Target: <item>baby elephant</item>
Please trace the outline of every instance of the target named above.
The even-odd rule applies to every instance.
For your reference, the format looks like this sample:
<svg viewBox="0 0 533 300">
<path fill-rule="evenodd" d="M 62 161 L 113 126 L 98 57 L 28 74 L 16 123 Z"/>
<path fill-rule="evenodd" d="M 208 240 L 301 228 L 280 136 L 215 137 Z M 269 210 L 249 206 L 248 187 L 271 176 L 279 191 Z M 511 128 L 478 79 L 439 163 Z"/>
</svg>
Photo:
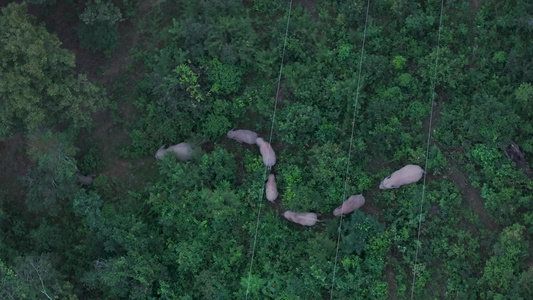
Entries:
<svg viewBox="0 0 533 300">
<path fill-rule="evenodd" d="M 260 150 L 264 164 L 268 167 L 271 168 L 276 162 L 276 156 L 270 144 L 271 143 L 266 142 L 263 138 L 257 138 L 256 140 L 256 144 L 257 144 Z"/>
<path fill-rule="evenodd" d="M 272 174 L 270 174 L 266 183 L 265 191 L 267 200 L 273 202 L 277 199 L 278 195 L 277 185 L 275 180 L 275 176 Z"/>
<path fill-rule="evenodd" d="M 360 194 L 358 195 L 353 195 L 348 198 L 344 203 L 333 211 L 333 214 L 336 216 L 346 215 L 346 214 L 350 213 L 364 205 L 365 201 L 365 198 Z"/>
<path fill-rule="evenodd" d="M 379 187 L 381 189 L 387 189 L 398 188 L 403 185 L 417 182 L 423 177 L 424 171 L 420 166 L 416 165 L 406 165 L 406 166 L 394 172 L 389 176 L 382 181 Z"/>
<path fill-rule="evenodd" d="M 177 157 L 177 159 L 181 161 L 185 161 L 191 159 L 193 156 L 193 151 L 191 147 L 188 143 L 181 143 L 176 145 L 168 147 L 169 148 L 165 149 L 165 145 L 159 148 L 155 155 L 155 158 L 159 160 L 167 153 L 170 152 L 174 153 Z"/>
<path fill-rule="evenodd" d="M 248 144 L 256 144 L 256 140 L 258 137 L 257 133 L 254 132 L 249 130 L 230 130 L 227 134 L 228 139 L 229 138 L 234 139 L 240 143 L 244 142 Z"/>
<path fill-rule="evenodd" d="M 316 213 L 298 213 L 290 211 L 285 211 L 283 215 L 288 220 L 301 225 L 306 226 L 313 226 L 318 222 Z"/>
</svg>

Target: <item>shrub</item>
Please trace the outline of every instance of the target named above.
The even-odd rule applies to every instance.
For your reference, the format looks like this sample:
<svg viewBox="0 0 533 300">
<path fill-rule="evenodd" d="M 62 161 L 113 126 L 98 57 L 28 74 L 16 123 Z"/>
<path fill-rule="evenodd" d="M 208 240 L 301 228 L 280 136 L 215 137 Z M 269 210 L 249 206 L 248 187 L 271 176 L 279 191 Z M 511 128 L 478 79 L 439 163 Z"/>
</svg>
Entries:
<svg viewBox="0 0 533 300">
<path fill-rule="evenodd" d="M 86 8 L 82 14 L 80 14 L 80 18 L 83 22 L 76 29 L 82 47 L 94 51 L 103 51 L 106 55 L 110 55 L 118 46 L 118 40 L 119 36 L 118 29 L 118 22 L 122 21 L 122 14 L 119 8 L 117 7 L 111 2 L 99 0 L 87 2 Z"/>
</svg>

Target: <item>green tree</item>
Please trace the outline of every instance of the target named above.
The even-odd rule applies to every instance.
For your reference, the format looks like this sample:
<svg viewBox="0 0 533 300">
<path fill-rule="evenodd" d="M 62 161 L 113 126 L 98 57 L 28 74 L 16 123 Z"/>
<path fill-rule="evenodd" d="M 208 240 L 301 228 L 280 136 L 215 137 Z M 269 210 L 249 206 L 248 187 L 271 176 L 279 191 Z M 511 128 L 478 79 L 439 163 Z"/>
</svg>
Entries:
<svg viewBox="0 0 533 300">
<path fill-rule="evenodd" d="M 344 225 L 343 232 L 343 236 L 341 248 L 347 255 L 355 253 L 359 255 L 368 250 L 371 244 L 371 239 L 382 235 L 384 231 L 384 225 L 380 223 L 373 218 L 364 214 L 364 213 L 358 210 L 351 214 Z"/>
<path fill-rule="evenodd" d="M 92 120 L 90 114 L 104 107 L 104 101 L 103 90 L 94 84 L 88 82 L 84 75 L 75 76 L 73 70 L 75 64 L 74 55 L 64 49 L 60 48 L 61 42 L 53 35 L 47 32 L 44 26 L 35 24 L 34 19 L 27 14 L 27 3 L 19 4 L 13 3 L 2 9 L 0 17 L 0 26 L 4 34 L 0 35 L 0 50 L 2 54 L 0 58 L 0 139 L 8 138 L 16 131 L 20 130 L 33 131 L 42 126 L 64 123 L 73 125 L 77 127 L 85 127 L 90 125 Z"/>
<path fill-rule="evenodd" d="M 66 205 L 60 200 L 65 200 L 70 199 L 74 192 L 80 188 L 77 182 L 76 174 L 77 172 L 76 162 L 73 158 L 77 150 L 72 144 L 71 138 L 67 134 L 45 131 L 44 133 L 31 135 L 28 141 L 28 155 L 36 162 L 36 166 L 25 176 L 25 181 L 29 189 L 26 201 L 29 210 L 35 212 L 46 212 L 51 215 L 57 215 Z"/>
<path fill-rule="evenodd" d="M 291 103 L 282 110 L 278 118 L 278 127 L 280 139 L 285 143 L 292 146 L 299 145 L 307 146 L 321 121 L 321 115 L 320 110 L 316 107 L 307 105 L 300 103 Z"/>
<path fill-rule="evenodd" d="M 483 275 L 478 283 L 482 286 L 480 298 L 505 299 L 526 299 L 521 296 L 525 294 L 523 290 L 530 287 L 520 285 L 525 283 L 520 276 L 523 271 L 522 261 L 528 254 L 527 248 L 528 246 L 523 236 L 524 232 L 524 227 L 518 224 L 512 226 L 505 228 L 499 237 L 498 241 L 493 248 L 493 256 L 487 261 L 483 271 Z"/>
<path fill-rule="evenodd" d="M 63 299 L 74 300 L 79 298 L 74 294 L 72 284 L 64 280 L 63 276 L 57 271 L 56 267 L 58 263 L 58 258 L 51 254 L 44 254 L 40 255 L 33 255 L 23 256 L 15 258 L 13 266 L 8 266 L 0 259 L 0 298 L 5 299 Z"/>
<path fill-rule="evenodd" d="M 207 78 L 212 84 L 210 92 L 219 95 L 227 95 L 232 94 L 238 92 L 241 87 L 242 83 L 242 71 L 237 67 L 232 65 L 224 64 L 217 60 L 212 60 L 214 61 L 209 62 L 209 69 L 207 73 Z"/>
<path fill-rule="evenodd" d="M 102 51 L 108 55 L 110 55 L 118 46 L 119 33 L 118 32 L 118 23 L 123 20 L 121 10 L 112 3 L 114 2 L 103 0 L 91 0 L 86 3 L 86 7 L 84 11 L 80 16 L 82 23 L 77 28 L 77 32 L 81 46 L 92 51 Z"/>
</svg>

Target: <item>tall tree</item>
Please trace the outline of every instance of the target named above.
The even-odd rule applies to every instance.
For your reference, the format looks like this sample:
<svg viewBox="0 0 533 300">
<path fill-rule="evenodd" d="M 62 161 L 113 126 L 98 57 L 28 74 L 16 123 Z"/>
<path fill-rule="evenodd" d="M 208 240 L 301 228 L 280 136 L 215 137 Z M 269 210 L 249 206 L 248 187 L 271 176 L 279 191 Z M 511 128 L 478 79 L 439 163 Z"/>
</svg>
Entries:
<svg viewBox="0 0 533 300">
<path fill-rule="evenodd" d="M 72 144 L 72 137 L 64 133 L 54 133 L 50 131 L 46 131 L 38 134 L 33 134 L 29 136 L 28 143 L 28 155 L 36 162 L 36 166 L 31 169 L 25 177 L 25 182 L 29 188 L 26 203 L 30 212 L 46 212 L 53 216 L 57 215 L 61 210 L 63 205 L 63 201 L 71 198 L 74 193 L 80 188 L 77 182 L 76 176 L 77 169 L 75 160 L 73 158 L 77 150 Z"/>
<path fill-rule="evenodd" d="M 80 16 L 80 18 L 83 22 L 77 27 L 77 31 L 81 46 L 92 51 L 103 51 L 106 55 L 110 55 L 118 46 L 119 33 L 118 30 L 118 23 L 123 20 L 121 10 L 110 1 L 94 0 L 96 1 L 87 1 L 85 11 Z"/>
<path fill-rule="evenodd" d="M 62 275 L 56 270 L 57 260 L 55 256 L 50 254 L 44 254 L 40 255 L 32 255 L 15 258 L 13 266 L 8 266 L 0 259 L 0 299 L 67 299 L 71 300 L 78 299 L 73 292 L 73 285 L 69 282 L 64 280 Z"/>
<path fill-rule="evenodd" d="M 3 33 L 0 37 L 0 50 L 2 54 L 0 58 L 0 139 L 6 139 L 14 132 L 22 129 L 32 131 L 42 126 L 63 123 L 71 124 L 77 127 L 89 126 L 91 119 L 89 114 L 104 107 L 104 98 L 103 89 L 94 84 L 90 83 L 84 75 L 76 76 L 73 70 L 75 63 L 74 55 L 68 51 L 60 47 L 61 43 L 56 36 L 48 33 L 43 25 L 37 25 L 34 19 L 27 14 L 27 5 L 13 3 L 2 9 L 0 16 L 0 27 Z"/>
</svg>

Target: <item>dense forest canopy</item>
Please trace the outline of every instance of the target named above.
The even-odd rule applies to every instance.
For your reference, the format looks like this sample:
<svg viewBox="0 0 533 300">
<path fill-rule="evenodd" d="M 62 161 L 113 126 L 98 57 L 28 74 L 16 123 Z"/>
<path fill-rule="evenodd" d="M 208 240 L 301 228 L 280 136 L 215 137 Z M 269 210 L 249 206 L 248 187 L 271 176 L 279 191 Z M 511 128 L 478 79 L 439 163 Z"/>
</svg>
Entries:
<svg viewBox="0 0 533 300">
<path fill-rule="evenodd" d="M 0 299 L 530 299 L 533 294 L 533 54 L 533 2 L 524 0 L 421 1 L 249 0 L 60 0 L 5 1 L 0 1 L 0 198 Z M 258 147 L 230 139 L 225 134 L 232 129 L 251 129 L 270 142 L 278 160 L 271 169 L 266 169 Z M 425 168 L 424 180 L 395 189 L 380 190 L 380 181 L 409 163 Z M 341 218 L 331 213 L 351 195 L 364 194 L 365 205 Z M 193 158 L 183 161 L 169 154 L 153 157 L 159 148 L 186 142 Z M 313 226 L 300 226 L 282 217 L 285 211 L 317 213 L 319 221 Z M 279 196 L 271 203 L 263 195 L 268 173 L 275 174 Z"/>
</svg>

